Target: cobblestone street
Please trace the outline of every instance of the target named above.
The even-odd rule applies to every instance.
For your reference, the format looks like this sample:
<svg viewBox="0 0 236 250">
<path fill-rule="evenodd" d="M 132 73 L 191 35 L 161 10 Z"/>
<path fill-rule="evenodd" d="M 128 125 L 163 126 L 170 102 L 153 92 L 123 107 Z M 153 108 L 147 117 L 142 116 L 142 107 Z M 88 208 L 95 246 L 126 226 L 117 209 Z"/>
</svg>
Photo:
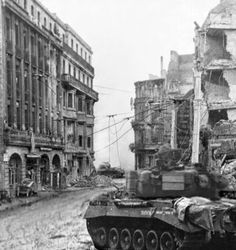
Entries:
<svg viewBox="0 0 236 250">
<path fill-rule="evenodd" d="M 88 250 L 93 249 L 91 241 L 86 228 L 86 223 L 83 219 L 83 215 L 90 199 L 97 195 L 106 191 L 108 189 L 84 189 L 71 192 L 66 192 L 55 198 L 37 203 L 27 207 L 22 207 L 11 211 L 7 211 L 0 213 L 0 223 L 1 227 L 0 242 L 0 249 L 5 250 L 11 249 L 22 250 L 30 250 L 34 249 L 51 250 L 75 249 L 80 250 Z"/>
</svg>

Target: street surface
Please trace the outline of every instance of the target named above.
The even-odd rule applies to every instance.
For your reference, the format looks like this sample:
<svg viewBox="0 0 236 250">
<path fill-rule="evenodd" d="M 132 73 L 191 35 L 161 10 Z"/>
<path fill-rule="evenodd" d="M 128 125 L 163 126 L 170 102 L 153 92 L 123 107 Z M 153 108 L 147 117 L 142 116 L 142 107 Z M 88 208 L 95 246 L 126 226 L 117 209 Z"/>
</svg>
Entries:
<svg viewBox="0 0 236 250">
<path fill-rule="evenodd" d="M 105 192 L 110 189 L 97 189 L 90 189 L 78 190 L 71 192 L 66 192 L 60 195 L 59 197 L 33 204 L 32 206 L 19 208 L 12 211 L 7 211 L 0 213 L 0 250 L 7 250 L 14 249 L 19 250 L 31 250 L 35 249 L 46 250 L 89 250 L 94 248 L 87 232 L 85 220 L 82 218 L 87 207 L 89 200 L 100 194 Z"/>
</svg>

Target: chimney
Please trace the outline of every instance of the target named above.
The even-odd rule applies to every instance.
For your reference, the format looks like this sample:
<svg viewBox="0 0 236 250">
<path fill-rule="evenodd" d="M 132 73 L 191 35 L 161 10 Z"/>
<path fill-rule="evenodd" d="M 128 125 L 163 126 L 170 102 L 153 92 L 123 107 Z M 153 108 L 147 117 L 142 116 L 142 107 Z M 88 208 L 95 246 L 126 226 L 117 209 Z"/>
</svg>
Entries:
<svg viewBox="0 0 236 250">
<path fill-rule="evenodd" d="M 163 64 L 163 56 L 161 56 L 160 61 L 161 70 L 160 73 L 162 79 L 164 77 L 163 72 L 164 69 L 162 68 L 164 67 Z"/>
</svg>

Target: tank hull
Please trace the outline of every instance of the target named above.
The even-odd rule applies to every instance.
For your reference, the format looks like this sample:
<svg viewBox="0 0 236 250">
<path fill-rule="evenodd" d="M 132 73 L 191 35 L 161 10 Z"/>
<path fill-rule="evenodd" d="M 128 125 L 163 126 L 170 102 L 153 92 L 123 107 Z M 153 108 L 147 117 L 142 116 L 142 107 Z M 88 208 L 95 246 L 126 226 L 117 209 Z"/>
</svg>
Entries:
<svg viewBox="0 0 236 250">
<path fill-rule="evenodd" d="M 222 201 L 212 202 L 208 206 L 214 217 L 212 227 L 207 228 L 208 222 L 201 223 L 200 221 L 206 217 L 199 217 L 195 219 L 197 223 L 199 219 L 199 225 L 188 219 L 181 221 L 177 210 L 173 205 L 175 201 L 171 199 L 158 199 L 150 201 L 146 201 L 134 199 L 118 200 L 107 199 L 107 201 L 99 199 L 90 203 L 85 215 L 88 231 L 96 248 L 100 250 L 108 249 L 125 250 L 150 250 L 201 249 L 236 249 L 236 226 L 224 228 L 222 225 L 222 215 L 231 207 L 235 205 L 231 203 L 228 208 Z M 200 206 L 197 206 L 198 213 Z"/>
</svg>

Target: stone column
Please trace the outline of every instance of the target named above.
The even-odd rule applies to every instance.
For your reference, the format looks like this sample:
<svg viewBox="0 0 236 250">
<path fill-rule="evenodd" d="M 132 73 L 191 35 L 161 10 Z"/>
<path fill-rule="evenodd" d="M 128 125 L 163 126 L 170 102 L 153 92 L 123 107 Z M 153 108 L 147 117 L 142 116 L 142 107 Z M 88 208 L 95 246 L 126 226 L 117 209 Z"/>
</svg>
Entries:
<svg viewBox="0 0 236 250">
<path fill-rule="evenodd" d="M 199 161 L 199 143 L 200 139 L 199 137 L 200 133 L 201 117 L 201 101 L 202 103 L 201 94 L 201 72 L 194 70 L 194 81 L 195 79 L 194 91 L 195 97 L 193 101 L 194 115 L 193 133 L 192 138 L 192 160 L 191 158 L 192 163 L 198 163 Z"/>
</svg>

